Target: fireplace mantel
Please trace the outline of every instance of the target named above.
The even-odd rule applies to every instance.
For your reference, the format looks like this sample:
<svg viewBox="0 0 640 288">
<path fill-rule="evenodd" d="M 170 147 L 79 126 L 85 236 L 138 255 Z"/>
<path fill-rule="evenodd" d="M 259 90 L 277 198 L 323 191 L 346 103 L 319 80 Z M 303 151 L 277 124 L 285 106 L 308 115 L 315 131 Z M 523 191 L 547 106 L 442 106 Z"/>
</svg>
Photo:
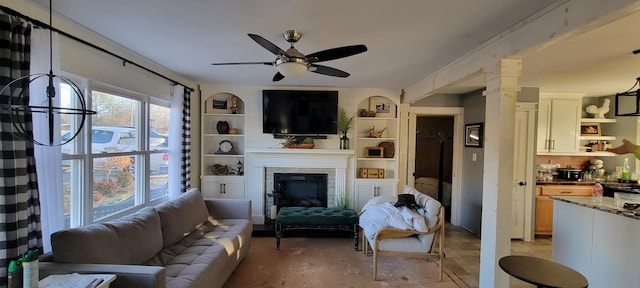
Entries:
<svg viewBox="0 0 640 288">
<path fill-rule="evenodd" d="M 335 194 L 339 197 L 345 194 L 346 188 L 347 170 L 353 163 L 354 150 L 322 149 L 303 149 L 249 148 L 245 151 L 248 156 L 246 165 L 247 169 L 247 195 L 252 202 L 253 223 L 264 223 L 264 219 L 265 213 L 264 208 L 266 191 L 268 187 L 265 187 L 265 168 L 269 167 L 294 168 L 314 168 L 335 169 Z"/>
</svg>

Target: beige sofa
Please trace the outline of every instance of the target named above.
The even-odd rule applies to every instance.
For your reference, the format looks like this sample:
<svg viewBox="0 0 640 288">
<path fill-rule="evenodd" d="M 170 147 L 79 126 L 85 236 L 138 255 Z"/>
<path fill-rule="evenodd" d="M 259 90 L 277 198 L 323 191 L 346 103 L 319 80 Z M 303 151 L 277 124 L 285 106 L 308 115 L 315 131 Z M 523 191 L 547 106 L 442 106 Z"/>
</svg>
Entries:
<svg viewBox="0 0 640 288">
<path fill-rule="evenodd" d="M 178 198 L 155 207 L 148 207 L 136 213 L 117 220 L 59 231 L 51 236 L 52 254 L 40 264 L 40 277 L 43 278 L 51 274 L 78 273 L 103 273 L 116 274 L 117 278 L 109 287 L 161 287 L 200 287 L 204 288 L 221 287 L 247 253 L 250 246 L 252 229 L 251 216 L 251 203 L 247 200 L 213 199 L 204 199 L 198 189 L 191 189 Z"/>
</svg>

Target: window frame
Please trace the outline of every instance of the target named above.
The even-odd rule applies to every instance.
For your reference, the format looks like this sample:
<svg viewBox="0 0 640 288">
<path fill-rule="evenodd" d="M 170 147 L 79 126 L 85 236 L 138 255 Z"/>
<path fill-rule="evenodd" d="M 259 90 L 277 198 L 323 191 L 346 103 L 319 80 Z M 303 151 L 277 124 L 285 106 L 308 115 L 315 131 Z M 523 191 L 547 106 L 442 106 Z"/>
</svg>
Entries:
<svg viewBox="0 0 640 288">
<path fill-rule="evenodd" d="M 171 102 L 161 98 L 146 95 L 84 77 L 63 73 L 68 78 L 81 88 L 84 94 L 87 107 L 93 107 L 93 91 L 104 93 L 137 101 L 139 105 L 134 127 L 138 133 L 135 148 L 130 151 L 103 153 L 92 153 L 90 137 L 93 126 L 93 120 L 91 116 L 87 117 L 83 130 L 75 141 L 71 142 L 75 150 L 74 154 L 62 154 L 62 161 L 73 160 L 72 169 L 77 169 L 82 173 L 70 173 L 70 187 L 71 191 L 70 208 L 70 227 L 84 226 L 91 223 L 112 220 L 135 212 L 147 206 L 153 206 L 168 200 L 168 195 L 164 195 L 155 199 L 151 200 L 150 165 L 151 154 L 160 153 L 169 153 L 168 148 L 151 150 L 150 143 L 150 133 L 149 120 L 151 104 L 165 107 L 170 109 Z M 136 176 L 134 186 L 134 205 L 98 219 L 94 219 L 93 194 L 93 164 L 95 159 L 114 156 L 133 156 L 135 160 L 134 171 Z"/>
</svg>

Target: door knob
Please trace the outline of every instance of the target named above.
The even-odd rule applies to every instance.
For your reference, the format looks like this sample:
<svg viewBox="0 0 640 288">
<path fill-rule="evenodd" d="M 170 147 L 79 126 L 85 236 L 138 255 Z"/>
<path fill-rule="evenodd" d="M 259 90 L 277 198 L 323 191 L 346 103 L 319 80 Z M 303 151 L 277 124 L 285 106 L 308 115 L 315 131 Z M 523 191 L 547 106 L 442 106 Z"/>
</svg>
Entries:
<svg viewBox="0 0 640 288">
<path fill-rule="evenodd" d="M 520 186 L 525 186 L 526 184 L 526 182 L 522 181 L 521 181 L 517 184 Z"/>
</svg>

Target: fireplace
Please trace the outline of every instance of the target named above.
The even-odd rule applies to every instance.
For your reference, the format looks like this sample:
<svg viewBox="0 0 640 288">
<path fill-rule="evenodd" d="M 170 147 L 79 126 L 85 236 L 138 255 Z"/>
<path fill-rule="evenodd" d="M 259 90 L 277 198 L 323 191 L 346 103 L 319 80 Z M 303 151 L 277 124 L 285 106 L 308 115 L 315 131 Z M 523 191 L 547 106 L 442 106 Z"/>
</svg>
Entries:
<svg viewBox="0 0 640 288">
<path fill-rule="evenodd" d="M 274 185 L 272 195 L 276 208 L 277 212 L 283 207 L 327 207 L 327 190 L 328 174 L 306 173 L 273 173 Z"/>
<path fill-rule="evenodd" d="M 347 192 L 347 169 L 355 150 L 317 149 L 285 149 L 263 148 L 247 148 L 248 159 L 247 164 L 247 191 L 251 191 L 247 195 L 252 202 L 252 222 L 260 224 L 269 224 L 276 216 L 277 210 L 272 194 L 275 187 L 273 173 L 294 173 L 327 174 L 327 199 L 325 205 L 330 206 Z"/>
</svg>

